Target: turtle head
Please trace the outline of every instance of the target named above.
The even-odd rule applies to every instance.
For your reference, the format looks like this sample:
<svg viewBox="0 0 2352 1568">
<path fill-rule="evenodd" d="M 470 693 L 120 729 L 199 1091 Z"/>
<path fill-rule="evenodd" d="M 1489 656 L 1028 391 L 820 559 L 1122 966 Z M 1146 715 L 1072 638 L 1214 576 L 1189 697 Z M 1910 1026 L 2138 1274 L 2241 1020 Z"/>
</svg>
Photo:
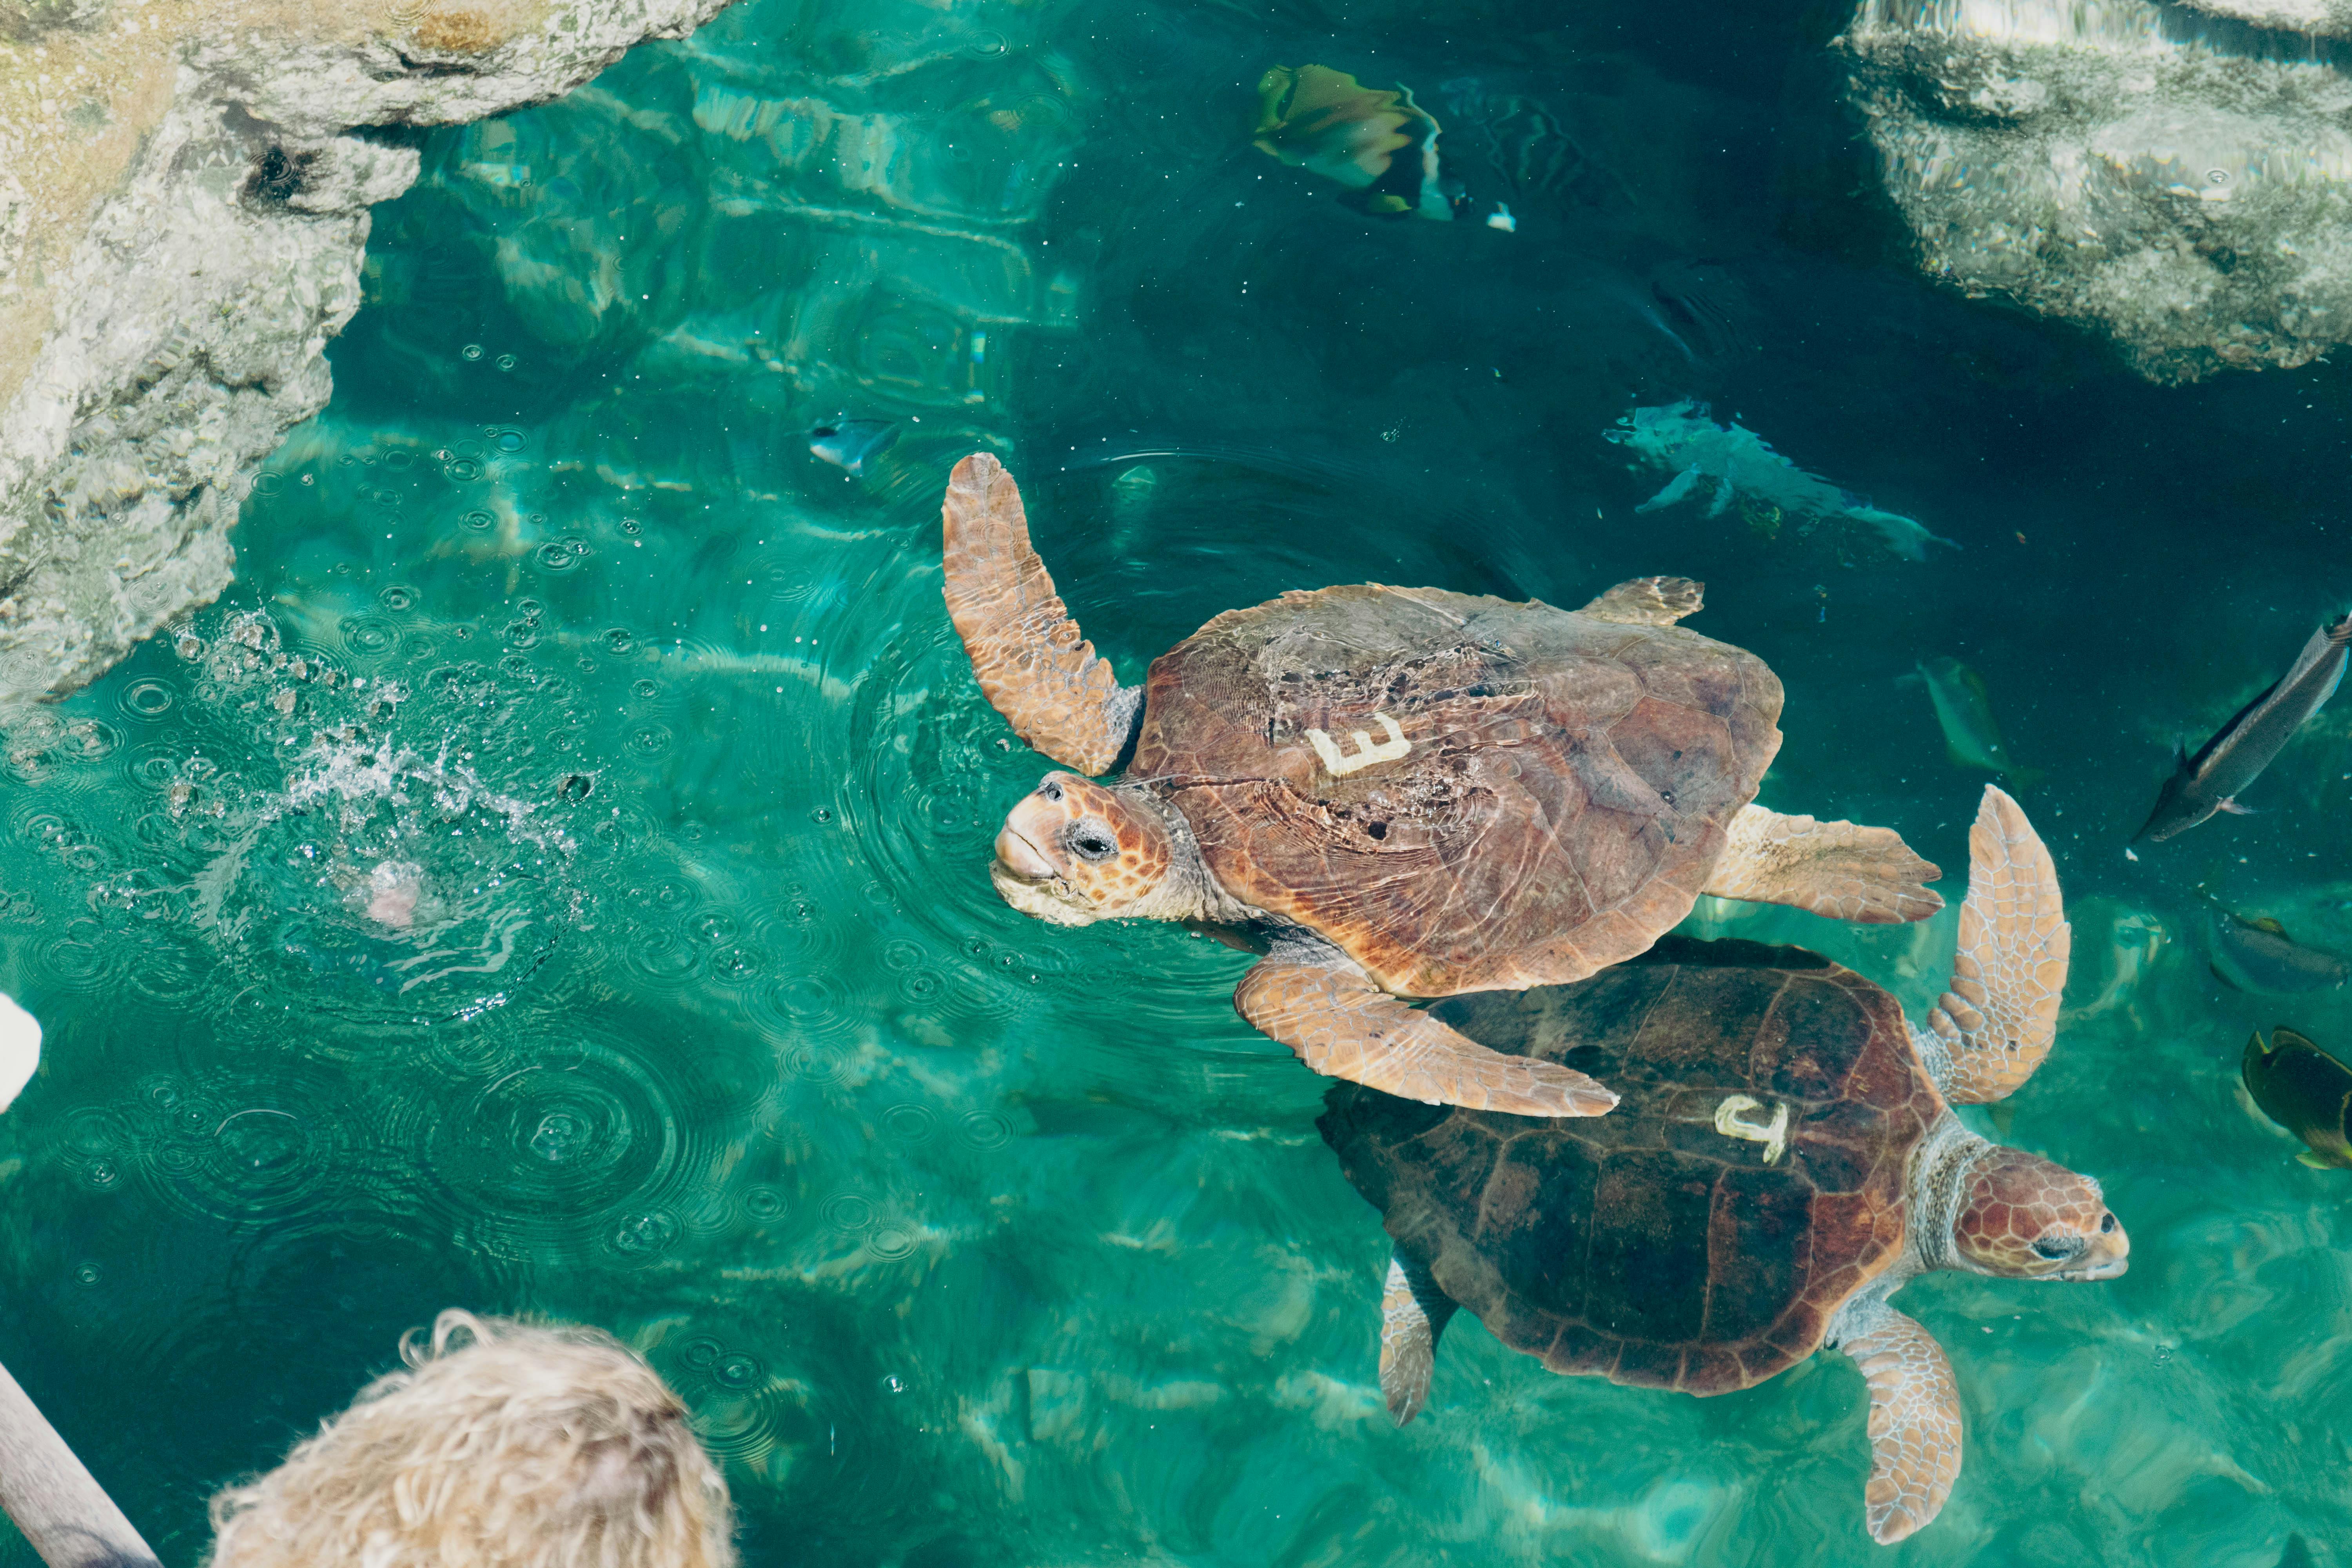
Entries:
<svg viewBox="0 0 2352 1568">
<path fill-rule="evenodd" d="M 1154 914 L 1149 905 L 1169 871 L 1172 847 L 1168 827 L 1154 803 L 1133 792 L 1106 788 L 1076 774 L 1057 772 L 1045 775 L 1039 786 L 1013 808 L 996 839 L 991 878 L 1001 896 L 1014 908 L 1052 923 L 1080 926 L 1098 920 Z"/>
<path fill-rule="evenodd" d="M 2129 1248 L 2128 1236 L 2106 1206 L 2098 1183 L 2031 1153 L 1995 1146 L 1973 1162 L 1963 1180 L 1953 1226 L 1953 1250 L 1962 1268 L 2007 1277 L 2079 1280 L 2112 1279 L 2126 1271 Z"/>
</svg>

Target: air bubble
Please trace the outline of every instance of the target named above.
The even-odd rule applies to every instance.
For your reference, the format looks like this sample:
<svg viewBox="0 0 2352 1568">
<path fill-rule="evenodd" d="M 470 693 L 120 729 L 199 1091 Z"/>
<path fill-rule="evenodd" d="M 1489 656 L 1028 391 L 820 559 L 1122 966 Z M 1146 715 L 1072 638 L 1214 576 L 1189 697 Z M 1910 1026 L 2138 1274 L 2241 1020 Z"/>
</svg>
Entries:
<svg viewBox="0 0 2352 1568">
<path fill-rule="evenodd" d="M 378 595 L 379 602 L 387 609 L 396 612 L 406 611 L 415 605 L 418 597 L 416 590 L 404 585 L 390 585 L 382 590 Z"/>
<path fill-rule="evenodd" d="M 895 1261 L 910 1256 L 917 1248 L 917 1237 L 913 1230 L 896 1225 L 875 1229 L 867 1237 L 866 1246 L 871 1255 L 885 1260 Z"/>
<path fill-rule="evenodd" d="M 468 343 L 460 350 L 462 359 L 469 362 L 479 361 L 483 355 L 482 346 L 477 343 Z"/>
<path fill-rule="evenodd" d="M 443 470 L 446 478 L 457 482 L 471 482 L 481 478 L 484 470 L 483 466 L 478 460 L 471 458 L 456 458 L 446 464 Z"/>
<path fill-rule="evenodd" d="M 478 530 L 487 530 L 492 527 L 496 521 L 494 515 L 487 510 L 476 510 L 464 514 L 460 521 L 467 528 Z"/>
<path fill-rule="evenodd" d="M 499 355 L 494 363 L 499 371 L 509 372 L 515 369 L 518 362 L 516 356 L 510 353 L 506 353 Z"/>
</svg>

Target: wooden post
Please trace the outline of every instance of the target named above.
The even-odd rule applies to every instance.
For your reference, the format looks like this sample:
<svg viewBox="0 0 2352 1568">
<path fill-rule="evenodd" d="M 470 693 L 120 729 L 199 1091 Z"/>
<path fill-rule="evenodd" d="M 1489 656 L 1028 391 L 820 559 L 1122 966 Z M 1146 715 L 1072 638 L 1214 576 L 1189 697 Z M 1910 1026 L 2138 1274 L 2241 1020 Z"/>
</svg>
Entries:
<svg viewBox="0 0 2352 1568">
<path fill-rule="evenodd" d="M 5 1369 L 0 1365 L 0 1504 L 49 1568 L 160 1568 L 156 1556 Z"/>
</svg>

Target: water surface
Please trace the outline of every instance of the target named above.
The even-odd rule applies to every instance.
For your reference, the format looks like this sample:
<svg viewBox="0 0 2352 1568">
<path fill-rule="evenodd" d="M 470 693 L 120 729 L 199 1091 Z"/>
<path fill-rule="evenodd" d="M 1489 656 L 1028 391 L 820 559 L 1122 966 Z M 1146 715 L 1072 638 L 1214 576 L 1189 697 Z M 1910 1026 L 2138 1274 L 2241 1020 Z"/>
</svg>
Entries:
<svg viewBox="0 0 2352 1568">
<path fill-rule="evenodd" d="M 2209 898 L 2352 948 L 2342 813 L 2352 707 L 2327 710 L 2254 791 L 2263 810 L 2125 858 L 2178 735 L 2195 742 L 2276 673 L 2352 586 L 2340 550 L 2349 378 L 2336 366 L 2152 389 L 2088 339 L 1916 276 L 1822 51 L 1835 8 L 1523 7 L 1121 5 L 744 2 L 688 42 L 646 47 L 564 103 L 424 138 L 425 178 L 375 218 L 366 307 L 334 348 L 335 402 L 272 459 L 239 523 L 236 586 L 72 700 L 7 723 L 0 804 L 0 980 L 48 1026 L 47 1067 L 0 1128 L 5 1360 L 171 1562 L 197 1559 L 208 1492 L 276 1458 L 445 1305 L 583 1318 L 645 1347 L 729 1464 L 753 1563 L 2274 1563 L 2290 1534 L 2344 1540 L 2350 1415 L 2344 1173 L 2302 1169 L 2232 1089 L 2247 1030 L 2278 1021 L 2352 1048 L 2352 1005 L 2231 993 L 2207 972 Z M 1323 1085 L 1230 1010 L 1244 956 L 1168 927 L 1049 930 L 1003 907 L 984 877 L 993 824 L 1044 768 L 982 699 L 940 602 L 938 492 L 955 456 L 1004 453 L 1073 612 L 1126 679 L 1213 614 L 1291 588 L 1373 579 L 1575 604 L 1637 572 L 1706 580 L 1700 629 L 1765 656 L 1790 689 L 1769 805 L 1889 824 L 1958 880 L 1981 773 L 1951 763 L 1916 666 L 1953 655 L 1982 673 L 2071 896 L 2078 957 L 2059 1048 L 2003 1116 L 2007 1139 L 2099 1176 L 2136 1243 L 2129 1276 L 2097 1287 L 1932 1276 L 1902 1298 L 1949 1348 L 1967 1408 L 1967 1468 L 1940 1521 L 1890 1554 L 1863 1534 L 1864 1387 L 1843 1357 L 1707 1402 L 1557 1378 L 1457 1318 L 1423 1418 L 1392 1428 L 1373 1371 L 1384 1238 L 1314 1131 Z M 1469 222 L 1378 222 L 1248 145 L 1261 70 L 1312 61 L 1415 89 L 1469 187 Z M 1900 561 L 1864 534 L 1695 503 L 1636 513 L 1664 479 L 1601 437 L 1628 409 L 1690 397 L 1962 548 Z M 1887 933 L 1710 903 L 1696 928 L 1815 944 L 1925 1006 L 1945 976 L 1952 920 Z M 897 421 L 900 438 L 855 477 L 809 453 L 807 429 L 843 417 Z"/>
</svg>

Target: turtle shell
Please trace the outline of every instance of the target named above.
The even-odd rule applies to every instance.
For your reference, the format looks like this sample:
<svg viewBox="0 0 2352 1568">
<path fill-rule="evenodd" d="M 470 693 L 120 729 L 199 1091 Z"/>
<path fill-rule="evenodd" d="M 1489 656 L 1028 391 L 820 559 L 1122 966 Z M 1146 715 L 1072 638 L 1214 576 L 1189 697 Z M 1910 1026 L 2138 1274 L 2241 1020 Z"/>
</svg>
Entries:
<svg viewBox="0 0 2352 1568">
<path fill-rule="evenodd" d="M 1750 1386 L 1811 1354 L 1843 1301 L 1896 1259 L 1905 1243 L 1906 1159 L 1946 1107 L 1920 1064 L 1895 999 L 1854 973 L 1801 949 L 1668 937 L 1646 954 L 1575 984 L 1452 999 L 1432 1011 L 1492 1049 L 1563 1062 L 1610 1084 L 1623 1099 L 1608 1116 L 1544 1121 L 1402 1100 L 1349 1082 L 1335 1086 L 1319 1125 L 1351 1184 L 1379 1209 L 1400 1253 L 1426 1266 L 1445 1295 L 1476 1313 L 1500 1340 L 1562 1372 L 1706 1394 Z"/>
<path fill-rule="evenodd" d="M 1722 848 L 1729 818 L 1750 801 L 1780 743 L 1780 683 L 1756 656 L 1674 626 L 1620 625 L 1534 603 L 1369 584 L 1297 593 L 1217 617 L 1152 665 L 1130 778 L 1158 790 L 1189 822 L 1212 872 L 1234 897 L 1327 935 L 1391 993 L 1426 996 L 1571 981 L 1642 952 L 1687 914 Z"/>
</svg>

